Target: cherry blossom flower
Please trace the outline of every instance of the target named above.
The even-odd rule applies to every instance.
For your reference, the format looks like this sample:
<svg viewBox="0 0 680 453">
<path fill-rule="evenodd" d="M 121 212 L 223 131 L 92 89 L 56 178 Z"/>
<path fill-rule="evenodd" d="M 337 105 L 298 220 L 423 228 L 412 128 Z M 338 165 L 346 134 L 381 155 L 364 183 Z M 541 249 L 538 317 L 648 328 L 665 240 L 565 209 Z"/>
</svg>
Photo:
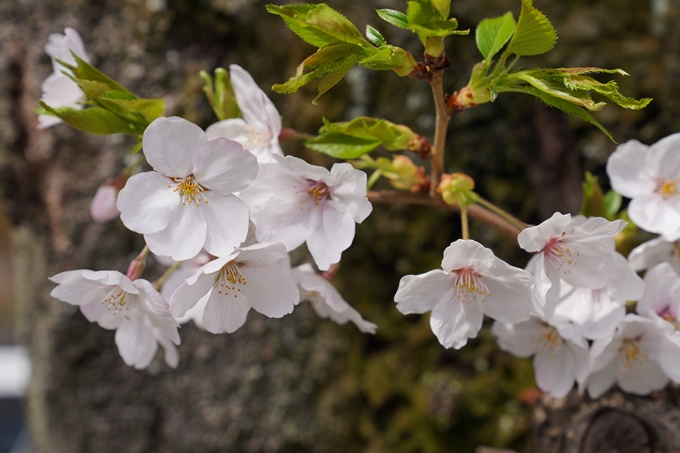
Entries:
<svg viewBox="0 0 680 453">
<path fill-rule="evenodd" d="M 53 72 L 42 84 L 43 97 L 40 99 L 53 108 L 68 107 L 81 110 L 86 96 L 77 84 L 61 71 L 67 69 L 55 60 L 60 60 L 75 67 L 76 61 L 71 52 L 75 53 L 81 59 L 89 63 L 89 58 L 85 50 L 84 44 L 78 32 L 72 28 L 66 27 L 63 35 L 56 33 L 49 36 L 48 42 L 45 46 L 45 52 L 52 58 Z M 60 118 L 50 115 L 43 114 L 38 116 L 38 129 L 43 129 L 62 122 Z"/>
<path fill-rule="evenodd" d="M 374 323 L 369 322 L 363 319 L 359 312 L 347 303 L 330 281 L 315 272 L 311 265 L 307 263 L 296 267 L 291 270 L 291 275 L 300 290 L 300 299 L 309 301 L 316 312 L 321 318 L 330 319 L 338 324 L 343 325 L 349 321 L 353 322 L 361 332 L 366 333 L 375 334 L 377 327 Z"/>
<path fill-rule="evenodd" d="M 230 65 L 230 78 L 236 100 L 243 117 L 223 120 L 210 126 L 206 131 L 209 140 L 222 137 L 237 141 L 246 149 L 252 152 L 257 158 L 259 162 L 273 162 L 272 155 L 284 155 L 278 142 L 282 127 L 280 115 L 273 103 L 257 85 L 250 74 L 238 65 Z"/>
<path fill-rule="evenodd" d="M 668 241 L 680 240 L 680 132 L 664 138 L 650 147 L 633 140 L 618 146 L 607 162 L 607 173 L 614 190 L 624 196 L 632 199 L 628 207 L 628 214 L 633 222 L 644 230 L 661 234 Z"/>
<path fill-rule="evenodd" d="M 360 223 L 372 212 L 372 206 L 366 197 L 366 174 L 353 168 L 349 163 L 335 163 L 330 171 L 322 167 L 315 166 L 295 157 L 274 155 L 275 163 L 262 164 L 257 179 L 240 194 L 250 209 L 252 220 L 256 227 L 256 236 L 259 241 L 282 242 L 288 250 L 293 250 L 305 242 L 319 269 L 326 270 L 340 259 L 341 253 L 351 245 L 355 232 L 355 222 Z"/>
<path fill-rule="evenodd" d="M 637 305 L 636 310 L 642 316 L 665 323 L 669 323 L 676 332 L 680 327 L 680 277 L 673 268 L 670 263 L 661 263 L 646 272 L 644 280 L 646 284 L 645 291 Z"/>
<path fill-rule="evenodd" d="M 616 252 L 610 245 L 612 238 L 625 227 L 625 222 L 621 220 L 610 222 L 603 218 L 595 217 L 586 220 L 583 216 L 572 218 L 570 214 L 555 213 L 552 217 L 537 226 L 524 229 L 518 236 L 520 247 L 529 252 L 539 252 L 530 263 L 530 268 L 535 278 L 533 289 L 534 306 L 545 313 L 545 319 L 550 319 L 559 301 L 561 279 L 574 286 L 586 288 L 597 289 L 604 287 L 609 279 L 613 268 L 613 262 Z"/>
<path fill-rule="evenodd" d="M 51 296 L 69 304 L 79 306 L 82 313 L 91 322 L 96 322 L 102 327 L 109 330 L 116 330 L 115 341 L 121 356 L 126 364 L 141 369 L 148 367 L 156 353 L 159 342 L 165 351 L 165 362 L 173 368 L 177 366 L 179 358 L 175 345 L 180 345 L 180 338 L 177 330 L 178 324 L 170 313 L 169 305 L 148 281 L 142 279 L 132 280 L 117 271 L 72 270 L 55 275 L 49 279 L 59 285 L 51 291 Z"/>
<path fill-rule="evenodd" d="M 418 275 L 407 275 L 401 279 L 395 298 L 398 310 L 404 314 L 432 312 L 430 320 L 431 328 L 443 347 L 459 349 L 465 345 L 468 339 L 476 336 L 482 325 L 483 313 L 501 322 L 516 323 L 528 319 L 531 311 L 531 292 L 532 276 L 527 272 L 509 265 L 493 255 L 492 251 L 472 240 L 458 240 L 445 249 L 441 270 L 434 270 Z"/>
<path fill-rule="evenodd" d="M 616 335 L 611 339 L 595 340 L 591 347 L 591 373 L 584 384 L 591 398 L 598 398 L 616 382 L 623 391 L 639 395 L 645 395 L 666 386 L 670 378 L 677 382 L 680 378 L 680 346 L 668 337 L 674 328 L 668 323 L 662 324 L 635 314 L 628 314 L 621 322 Z"/>
<path fill-rule="evenodd" d="M 649 269 L 663 262 L 668 262 L 680 275 L 680 240 L 672 242 L 666 240 L 662 237 L 658 237 L 642 244 L 632 250 L 628 256 L 629 263 L 637 271 Z"/>
<path fill-rule="evenodd" d="M 528 357 L 533 355 L 533 364 L 537 386 L 544 392 L 548 393 L 557 398 L 565 397 L 573 387 L 575 382 L 579 384 L 583 383 L 588 375 L 589 367 L 589 349 L 588 344 L 575 326 L 567 320 L 555 315 L 548 323 L 535 316 L 526 321 L 514 324 L 495 322 L 492 331 L 495 336 L 501 349 L 519 357 Z"/>
<path fill-rule="evenodd" d="M 203 265 L 207 264 L 212 258 L 207 252 L 201 251 L 197 256 L 189 260 L 181 262 L 164 283 L 160 289 L 160 293 L 165 299 L 169 301 L 176 290 L 184 283 L 186 279 L 197 273 Z M 179 324 L 184 324 L 192 320 L 199 328 L 204 329 L 201 321 L 206 300 L 201 300 L 196 306 L 191 309 L 182 317 L 176 318 Z M 171 266 L 177 263 L 173 260 L 166 257 L 155 255 L 155 259 L 161 264 L 167 266 Z"/>
<path fill-rule="evenodd" d="M 248 227 L 248 210 L 242 201 L 232 194 L 245 188 L 256 176 L 258 169 L 255 157 L 235 142 L 224 138 L 208 141 L 204 133 L 198 126 L 178 117 L 156 119 L 146 130 L 143 137 L 143 147 L 147 162 L 156 170 L 131 176 L 119 194 L 117 207 L 121 212 L 121 219 L 127 228 L 144 235 L 147 244 L 153 253 L 171 257 L 177 261 L 189 259 L 197 255 L 202 248 L 216 256 L 227 255 L 246 238 Z"/>
<path fill-rule="evenodd" d="M 206 264 L 195 274 L 187 279 L 174 293 L 170 302 L 172 314 L 179 319 L 184 316 L 205 297 L 205 306 L 201 322 L 210 333 L 233 333 L 245 323 L 247 315 L 251 308 L 271 318 L 279 318 L 290 313 L 299 301 L 299 293 L 295 283 L 287 272 L 276 264 L 286 256 L 285 246 L 279 243 L 263 243 L 235 249 L 232 254 L 214 260 Z"/>
<path fill-rule="evenodd" d="M 102 184 L 97 190 L 90 204 L 90 213 L 94 221 L 100 223 L 106 223 L 116 218 L 121 214 L 117 207 L 117 197 L 119 192 L 117 188 L 112 185 L 106 184 Z"/>
<path fill-rule="evenodd" d="M 590 340 L 611 338 L 620 322 L 626 314 L 625 306 L 627 301 L 636 301 L 641 297 L 645 288 L 645 284 L 621 254 L 614 253 L 611 263 L 612 267 L 609 280 L 603 288 L 596 289 L 575 287 L 563 281 L 560 284 L 561 291 L 559 304 L 555 310 L 555 314 L 573 322 L 578 326 L 581 334 Z"/>
</svg>

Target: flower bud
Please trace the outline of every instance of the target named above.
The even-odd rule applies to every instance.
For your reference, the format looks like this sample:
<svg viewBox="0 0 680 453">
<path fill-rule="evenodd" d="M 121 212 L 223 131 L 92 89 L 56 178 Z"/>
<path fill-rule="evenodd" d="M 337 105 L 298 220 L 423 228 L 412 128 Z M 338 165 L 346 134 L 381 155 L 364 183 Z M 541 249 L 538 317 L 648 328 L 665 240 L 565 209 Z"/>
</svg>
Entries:
<svg viewBox="0 0 680 453">
<path fill-rule="evenodd" d="M 95 222 L 101 223 L 105 223 L 118 217 L 120 213 L 116 205 L 118 193 L 118 189 L 112 185 L 105 183 L 98 188 L 96 193 L 91 202 L 90 211 L 92 217 Z"/>
<path fill-rule="evenodd" d="M 415 192 L 427 191 L 429 188 L 429 179 L 423 168 L 416 166 L 408 156 L 400 155 L 394 158 L 391 164 L 392 170 L 384 175 L 390 180 L 390 184 L 397 189 L 402 190 L 409 190 Z"/>
<path fill-rule="evenodd" d="M 474 186 L 474 180 L 469 176 L 460 172 L 452 174 L 446 174 L 442 175 L 437 191 L 448 205 L 453 205 L 461 203 L 467 206 L 476 203 L 478 196 L 473 192 Z"/>
</svg>

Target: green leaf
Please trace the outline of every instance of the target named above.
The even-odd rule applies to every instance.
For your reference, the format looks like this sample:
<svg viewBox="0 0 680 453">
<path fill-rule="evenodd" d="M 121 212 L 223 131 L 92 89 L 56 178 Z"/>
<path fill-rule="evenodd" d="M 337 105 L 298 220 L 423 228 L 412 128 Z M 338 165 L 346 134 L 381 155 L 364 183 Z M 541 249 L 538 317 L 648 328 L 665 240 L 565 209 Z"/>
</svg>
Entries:
<svg viewBox="0 0 680 453">
<path fill-rule="evenodd" d="M 305 142 L 305 146 L 318 152 L 340 159 L 352 159 L 357 158 L 372 151 L 381 145 L 381 141 L 377 140 L 372 140 L 335 133 L 328 133 Z"/>
<path fill-rule="evenodd" d="M 303 3 L 282 6 L 272 5 L 265 6 L 268 12 L 282 17 L 288 27 L 301 38 L 308 43 L 320 48 L 333 43 L 342 42 L 364 45 L 369 45 L 359 31 L 350 21 L 341 14 L 325 4 L 308 4 Z"/>
<path fill-rule="evenodd" d="M 130 151 L 131 154 L 136 154 L 141 151 L 143 144 L 141 141 L 135 145 Z"/>
<path fill-rule="evenodd" d="M 367 24 L 366 29 L 366 35 L 368 40 L 374 45 L 378 47 L 382 47 L 382 46 L 386 45 L 386 41 L 379 31 L 373 27 Z"/>
<path fill-rule="evenodd" d="M 530 56 L 543 54 L 553 48 L 557 40 L 557 35 L 550 22 L 544 14 L 532 6 L 532 2 L 528 0 L 522 0 L 522 9 L 517 24 L 515 32 L 507 48 L 507 52 L 521 56 Z"/>
<path fill-rule="evenodd" d="M 615 144 L 616 142 L 610 133 L 584 109 L 568 101 L 552 96 L 549 94 L 531 87 L 526 90 L 532 94 L 538 97 L 549 106 L 557 108 L 569 114 L 580 118 L 596 126 L 612 140 Z"/>
<path fill-rule="evenodd" d="M 93 66 L 78 57 L 75 53 L 71 52 L 77 63 L 77 67 L 74 74 L 77 78 L 90 81 L 100 82 L 109 87 L 109 91 L 112 90 L 130 93 L 127 89 L 110 78 Z"/>
<path fill-rule="evenodd" d="M 610 81 L 605 84 L 587 76 L 575 75 L 564 78 L 564 85 L 571 90 L 588 90 L 593 91 L 611 100 L 621 107 L 634 110 L 638 110 L 647 106 L 653 100 L 650 98 L 645 98 L 638 100 L 624 96 L 619 93 L 618 84 L 614 81 Z"/>
<path fill-rule="evenodd" d="M 443 16 L 438 11 L 429 0 L 412 0 L 408 2 L 407 12 L 408 28 L 419 35 L 420 38 L 424 43 L 427 38 L 442 38 L 454 34 L 467 34 L 470 30 L 457 30 L 458 24 L 455 18 L 448 20 Z"/>
<path fill-rule="evenodd" d="M 511 12 L 509 12 L 504 15 L 496 18 L 482 20 L 477 27 L 475 35 L 478 48 L 486 60 L 490 60 L 508 41 L 512 36 L 515 30 L 516 23 Z"/>
<path fill-rule="evenodd" d="M 409 142 L 415 135 L 407 126 L 397 125 L 386 120 L 367 117 L 358 117 L 348 122 L 330 123 L 324 120 L 325 124 L 319 131 L 319 136 L 304 143 L 311 149 L 342 159 L 354 159 L 370 152 L 382 145 L 387 149 L 393 151 L 407 149 Z"/>
<path fill-rule="evenodd" d="M 407 55 L 403 49 L 389 45 L 387 45 L 382 47 L 376 52 L 369 56 L 360 60 L 358 64 L 363 67 L 374 70 L 388 70 L 403 66 L 408 63 Z"/>
<path fill-rule="evenodd" d="M 404 29 L 408 29 L 409 27 L 408 17 L 403 13 L 395 10 L 389 9 L 378 9 L 376 11 L 380 18 L 394 26 Z"/>
<path fill-rule="evenodd" d="M 227 72 L 224 68 L 216 68 L 214 72 L 214 81 L 208 73 L 201 70 L 199 74 L 204 83 L 203 90 L 213 110 L 220 121 L 227 119 L 240 117 L 240 110 L 236 101 L 234 93 Z"/>
<path fill-rule="evenodd" d="M 444 19 L 448 18 L 450 14 L 451 6 L 451 0 L 431 0 L 431 2 L 434 7 Z"/>
<path fill-rule="evenodd" d="M 582 185 L 583 193 L 580 214 L 589 217 L 594 216 L 601 217 L 605 217 L 605 207 L 603 199 L 603 193 L 598 181 L 597 177 L 586 171 L 585 174 L 585 179 Z"/>
<path fill-rule="evenodd" d="M 534 77 L 532 73 L 528 71 L 526 72 L 517 73 L 517 78 L 521 79 L 541 91 L 553 96 L 581 106 L 593 111 L 601 110 L 607 103 L 601 102 L 595 103 L 587 92 L 572 90 L 566 87 L 562 81 L 546 78 L 542 78 Z"/>
<path fill-rule="evenodd" d="M 338 82 L 353 66 L 369 54 L 368 50 L 360 46 L 347 43 L 336 43 L 324 47 L 304 60 L 298 68 L 296 75 L 283 84 L 278 84 L 273 86 L 274 91 L 281 93 L 292 93 L 315 78 L 320 78 L 319 85 L 319 93 L 313 102 L 316 103 L 319 97 Z"/>
<path fill-rule="evenodd" d="M 119 92 L 112 91 L 99 99 L 106 105 L 114 104 L 129 110 L 141 114 L 145 119 L 149 123 L 163 115 L 165 111 L 165 103 L 164 99 L 132 99 L 118 98 Z"/>
<path fill-rule="evenodd" d="M 621 206 L 622 202 L 622 196 L 616 192 L 610 190 L 605 194 L 603 198 L 605 217 L 611 220 L 615 218 Z"/>
<path fill-rule="evenodd" d="M 60 118 L 65 122 L 75 128 L 85 132 L 104 135 L 109 134 L 124 133 L 139 136 L 143 133 L 143 129 L 139 129 L 129 122 L 108 110 L 100 107 L 93 107 L 81 110 L 70 108 L 52 108 L 40 100 L 40 105 L 47 111 Z"/>
</svg>

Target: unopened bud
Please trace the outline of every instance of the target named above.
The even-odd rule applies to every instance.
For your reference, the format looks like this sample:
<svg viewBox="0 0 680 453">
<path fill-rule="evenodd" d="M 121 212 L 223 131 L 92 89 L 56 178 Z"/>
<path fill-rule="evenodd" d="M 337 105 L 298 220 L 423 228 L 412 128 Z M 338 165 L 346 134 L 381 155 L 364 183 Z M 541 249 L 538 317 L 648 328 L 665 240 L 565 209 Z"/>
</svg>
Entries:
<svg viewBox="0 0 680 453">
<path fill-rule="evenodd" d="M 145 258 L 140 258 L 139 256 L 130 262 L 126 275 L 129 279 L 133 281 L 139 279 L 142 275 L 145 268 Z"/>
<path fill-rule="evenodd" d="M 418 68 L 418 64 L 415 60 L 411 53 L 400 48 L 396 48 L 395 52 L 401 51 L 399 55 L 403 57 L 404 63 L 402 66 L 392 69 L 396 74 L 401 77 L 409 76 L 414 71 Z"/>
<path fill-rule="evenodd" d="M 474 186 L 474 180 L 469 176 L 463 173 L 458 172 L 453 174 L 445 174 L 441 176 L 439 184 L 436 191 L 441 194 L 445 202 L 450 205 L 462 203 L 466 206 L 476 203 L 478 196 L 473 192 Z"/>
<path fill-rule="evenodd" d="M 402 190 L 409 190 L 412 192 L 419 192 L 429 189 L 429 180 L 423 168 L 416 166 L 410 158 L 403 155 L 399 155 L 394 158 L 392 162 L 392 171 L 385 175 L 389 180 L 391 185 L 397 189 Z"/>
<path fill-rule="evenodd" d="M 432 150 L 430 142 L 425 138 L 417 134 L 414 134 L 407 144 L 407 150 L 414 153 L 418 154 L 422 159 L 430 159 Z"/>
</svg>

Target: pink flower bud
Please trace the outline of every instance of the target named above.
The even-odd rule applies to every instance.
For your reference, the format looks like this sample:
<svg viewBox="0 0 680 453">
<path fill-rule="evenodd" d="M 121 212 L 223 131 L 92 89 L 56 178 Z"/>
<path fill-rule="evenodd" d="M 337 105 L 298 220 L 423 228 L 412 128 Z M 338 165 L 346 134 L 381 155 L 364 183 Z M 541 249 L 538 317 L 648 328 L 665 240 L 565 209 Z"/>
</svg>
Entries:
<svg viewBox="0 0 680 453">
<path fill-rule="evenodd" d="M 116 206 L 118 191 L 113 185 L 104 184 L 99 187 L 91 202 L 90 211 L 92 218 L 99 223 L 105 223 L 118 217 L 120 213 Z"/>
</svg>

